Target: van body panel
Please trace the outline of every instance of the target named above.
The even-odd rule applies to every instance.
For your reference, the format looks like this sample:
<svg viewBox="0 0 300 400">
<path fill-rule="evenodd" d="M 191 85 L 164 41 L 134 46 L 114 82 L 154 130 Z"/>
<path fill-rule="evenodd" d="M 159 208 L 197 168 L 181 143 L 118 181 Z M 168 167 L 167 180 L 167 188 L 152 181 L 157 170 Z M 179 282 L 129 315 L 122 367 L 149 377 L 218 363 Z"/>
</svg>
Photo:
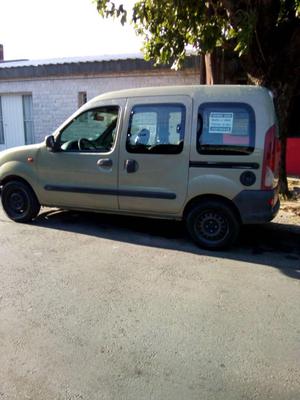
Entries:
<svg viewBox="0 0 300 400">
<path fill-rule="evenodd" d="M 23 179 L 29 183 L 33 187 L 35 192 L 39 195 L 39 186 L 37 178 L 37 163 L 36 165 L 37 156 L 40 150 L 44 145 L 42 144 L 36 144 L 30 145 L 17 147 L 5 150 L 0 153 L 0 186 L 3 181 L 11 177 L 19 177 Z M 29 163 L 28 159 L 32 160 Z"/>
<path fill-rule="evenodd" d="M 269 128 L 276 123 L 276 117 L 273 103 L 270 98 L 270 94 L 266 89 L 254 87 L 241 87 L 236 89 L 234 97 L 230 91 L 217 91 L 219 95 L 215 96 L 214 90 L 208 97 L 207 93 L 200 91 L 195 96 L 193 118 L 193 124 L 191 144 L 190 167 L 189 182 L 188 201 L 200 195 L 210 194 L 224 197 L 232 201 L 238 209 L 243 223 L 251 223 L 266 222 L 272 219 L 278 210 L 279 206 L 279 202 L 272 207 L 267 202 L 274 194 L 266 193 L 260 194 L 264 149 L 265 135 Z M 204 103 L 227 103 L 225 102 L 245 103 L 251 107 L 255 116 L 255 147 L 252 153 L 248 155 L 215 155 L 200 154 L 197 150 L 196 144 L 197 140 L 197 119 L 199 107 Z M 253 174 L 254 178 L 254 182 L 249 188 L 242 183 L 242 174 L 246 172 Z M 201 163 L 196 167 L 197 163 Z"/>
<path fill-rule="evenodd" d="M 56 205 L 62 207 L 79 207 L 88 209 L 103 210 L 118 210 L 118 163 L 119 133 L 122 128 L 122 121 L 124 110 L 125 100 L 117 100 L 108 102 L 98 102 L 96 107 L 104 107 L 110 105 L 114 105 L 119 106 L 119 111 L 117 128 L 115 142 L 111 150 L 103 153 L 91 151 L 49 152 L 45 146 L 40 151 L 38 161 L 38 174 L 40 190 L 39 200 L 45 205 Z M 73 120 L 84 111 L 90 108 L 83 107 L 62 125 L 56 136 Z M 111 168 L 104 168 L 98 165 L 100 160 L 109 160 L 111 164 Z"/>
<path fill-rule="evenodd" d="M 260 189 L 261 185 L 261 170 L 263 162 L 264 146 L 265 135 L 269 128 L 276 123 L 276 117 L 273 103 L 270 97 L 270 93 L 264 88 L 248 86 L 246 87 L 241 86 L 228 88 L 228 90 L 221 90 L 222 86 L 217 89 L 211 91 L 208 95 L 207 91 L 200 91 L 195 94 L 193 117 L 193 127 L 192 131 L 190 160 L 194 162 L 200 161 L 214 164 L 228 161 L 232 163 L 256 163 L 260 166 L 256 171 L 252 170 L 256 177 L 255 184 L 251 185 L 251 189 L 256 190 Z M 248 155 L 232 155 L 200 154 L 197 149 L 197 122 L 199 108 L 204 103 L 244 103 L 251 107 L 255 116 L 255 146 L 253 152 Z M 225 169 L 227 168 L 221 168 L 217 170 L 218 175 L 236 182 L 240 190 L 246 189 L 240 182 L 240 176 L 243 171 L 239 168 Z M 205 169 L 197 171 L 193 169 L 190 175 L 190 185 L 195 175 L 202 175 L 207 173 Z"/>
<path fill-rule="evenodd" d="M 115 166 L 108 171 L 101 171 L 97 165 L 98 160 L 107 156 L 107 154 L 91 154 L 55 153 L 42 149 L 39 155 L 38 170 L 39 183 L 41 188 L 40 197 L 41 203 L 45 205 L 70 206 L 99 209 L 104 208 L 113 209 L 117 209 L 117 157 L 113 152 L 109 156 Z"/>
<path fill-rule="evenodd" d="M 36 191 L 38 191 L 38 186 L 36 183 L 36 172 L 35 168 L 33 168 L 25 161 L 9 161 L 0 166 L 0 172 L 1 180 L 3 181 L 13 176 L 14 177 L 19 177 L 22 179 L 27 181 L 31 186 L 35 188 Z"/>
<path fill-rule="evenodd" d="M 130 211 L 164 213 L 171 213 L 178 214 L 182 208 L 186 199 L 188 183 L 189 163 L 189 150 L 191 126 L 192 100 L 189 96 L 177 96 L 162 96 L 139 98 L 130 98 L 127 102 L 122 134 L 120 143 L 119 164 L 119 209 L 125 211 Z M 153 105 L 166 106 L 174 104 L 184 105 L 185 111 L 184 143 L 182 151 L 177 154 L 156 154 L 130 153 L 126 147 L 127 133 L 130 117 L 133 107 L 138 106 L 149 106 Z M 137 170 L 133 173 L 128 173 L 126 167 L 126 160 L 133 160 L 137 165 Z"/>
<path fill-rule="evenodd" d="M 239 193 L 241 189 L 239 185 L 234 178 L 235 171 L 231 171 L 232 177 L 224 175 L 225 173 L 220 174 L 220 175 L 216 173 L 214 174 L 208 169 L 202 172 L 202 173 L 199 177 L 199 172 L 194 171 L 194 168 L 191 168 L 190 171 L 189 188 L 188 193 L 187 202 L 196 197 L 200 195 L 209 194 L 215 195 L 219 195 L 231 200 Z"/>
</svg>

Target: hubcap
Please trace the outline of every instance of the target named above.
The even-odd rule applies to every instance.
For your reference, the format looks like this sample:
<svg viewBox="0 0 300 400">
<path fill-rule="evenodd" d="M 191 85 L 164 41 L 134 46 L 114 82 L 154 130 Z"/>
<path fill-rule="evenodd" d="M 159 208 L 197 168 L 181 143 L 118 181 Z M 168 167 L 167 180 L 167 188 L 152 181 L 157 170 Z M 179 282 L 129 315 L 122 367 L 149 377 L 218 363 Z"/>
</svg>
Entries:
<svg viewBox="0 0 300 400">
<path fill-rule="evenodd" d="M 205 211 L 201 213 L 196 222 L 196 229 L 199 236 L 203 239 L 212 242 L 220 241 L 228 234 L 229 228 L 227 219 L 220 213 L 216 211 L 213 210 L 209 211 Z"/>
<path fill-rule="evenodd" d="M 24 193 L 21 191 L 14 191 L 9 197 L 9 207 L 12 212 L 16 214 L 23 214 L 26 209 L 28 203 L 27 200 L 25 193 Z"/>
</svg>

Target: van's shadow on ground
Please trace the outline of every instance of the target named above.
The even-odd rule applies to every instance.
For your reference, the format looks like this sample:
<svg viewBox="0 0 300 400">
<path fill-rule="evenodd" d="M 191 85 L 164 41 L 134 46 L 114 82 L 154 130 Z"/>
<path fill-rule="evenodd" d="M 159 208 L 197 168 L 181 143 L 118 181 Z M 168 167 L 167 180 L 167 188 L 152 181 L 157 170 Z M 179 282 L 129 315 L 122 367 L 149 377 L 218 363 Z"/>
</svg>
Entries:
<svg viewBox="0 0 300 400">
<path fill-rule="evenodd" d="M 237 244 L 231 249 L 227 251 L 210 252 L 199 248 L 191 242 L 183 223 L 171 221 L 140 218 L 72 211 L 54 210 L 41 213 L 35 221 L 35 225 L 45 228 L 62 230 L 102 238 L 152 247 L 162 248 L 196 254 L 209 254 L 215 257 L 244 261 L 278 268 L 284 274 L 295 279 L 300 279 L 300 228 L 291 229 L 288 225 L 273 223 L 243 227 Z"/>
</svg>

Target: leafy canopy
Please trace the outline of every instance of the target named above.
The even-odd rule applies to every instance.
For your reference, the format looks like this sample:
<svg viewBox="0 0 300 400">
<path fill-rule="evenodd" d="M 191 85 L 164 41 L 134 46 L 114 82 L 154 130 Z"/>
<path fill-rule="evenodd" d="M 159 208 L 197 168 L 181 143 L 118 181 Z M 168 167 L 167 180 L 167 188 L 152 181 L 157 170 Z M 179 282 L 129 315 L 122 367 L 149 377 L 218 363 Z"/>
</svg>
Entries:
<svg viewBox="0 0 300 400">
<path fill-rule="evenodd" d="M 189 45 L 198 52 L 207 53 L 220 46 L 224 48 L 233 46 L 238 55 L 242 56 L 248 52 L 254 39 L 261 42 L 258 46 L 263 53 L 263 44 L 275 37 L 280 37 L 282 29 L 288 29 L 288 25 L 300 22 L 300 0 L 204 0 L 139 0 L 135 2 L 132 11 L 130 18 L 122 3 L 109 0 L 95 0 L 99 13 L 104 17 L 118 17 L 123 25 L 128 20 L 133 23 L 137 34 L 142 36 L 144 40 L 144 52 L 146 59 L 154 59 L 157 64 L 166 63 L 173 59 L 175 67 L 180 67 L 185 57 L 186 49 Z M 261 28 L 265 28 L 267 32 L 259 32 Z"/>
</svg>

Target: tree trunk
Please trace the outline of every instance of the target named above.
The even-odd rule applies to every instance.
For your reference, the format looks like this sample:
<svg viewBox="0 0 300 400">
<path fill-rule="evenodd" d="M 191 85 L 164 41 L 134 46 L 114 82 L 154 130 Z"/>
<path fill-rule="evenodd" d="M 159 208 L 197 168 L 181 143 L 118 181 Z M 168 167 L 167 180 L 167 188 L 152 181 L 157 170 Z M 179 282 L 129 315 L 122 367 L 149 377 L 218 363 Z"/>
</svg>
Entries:
<svg viewBox="0 0 300 400">
<path fill-rule="evenodd" d="M 206 85 L 206 76 L 205 69 L 206 71 L 205 60 L 205 56 L 202 52 L 200 55 L 200 76 L 199 83 L 204 85 L 205 83 Z"/>
<path fill-rule="evenodd" d="M 202 61 L 204 57 L 205 70 L 204 71 L 200 69 L 200 81 L 208 85 L 220 84 L 224 83 L 225 78 L 224 63 L 224 51 L 219 49 L 215 49 L 210 53 L 206 53 L 202 59 Z"/>
<path fill-rule="evenodd" d="M 291 194 L 289 190 L 288 185 L 286 170 L 286 158 L 287 142 L 287 138 L 288 137 L 285 136 L 281 137 L 281 151 L 280 160 L 279 181 L 279 192 L 286 198 L 290 198 Z"/>
<path fill-rule="evenodd" d="M 279 122 L 279 134 L 281 145 L 280 165 L 279 176 L 279 190 L 282 195 L 286 198 L 290 198 L 291 194 L 289 191 L 287 178 L 286 167 L 286 160 L 287 142 L 289 123 L 290 114 L 293 96 L 295 91 L 295 86 L 291 84 L 284 84 L 276 82 L 270 85 L 274 95 L 274 101 L 277 114 Z"/>
<path fill-rule="evenodd" d="M 206 77 L 206 84 L 209 85 L 213 85 L 214 83 L 214 77 L 213 66 L 212 53 L 206 53 L 205 56 Z"/>
</svg>

